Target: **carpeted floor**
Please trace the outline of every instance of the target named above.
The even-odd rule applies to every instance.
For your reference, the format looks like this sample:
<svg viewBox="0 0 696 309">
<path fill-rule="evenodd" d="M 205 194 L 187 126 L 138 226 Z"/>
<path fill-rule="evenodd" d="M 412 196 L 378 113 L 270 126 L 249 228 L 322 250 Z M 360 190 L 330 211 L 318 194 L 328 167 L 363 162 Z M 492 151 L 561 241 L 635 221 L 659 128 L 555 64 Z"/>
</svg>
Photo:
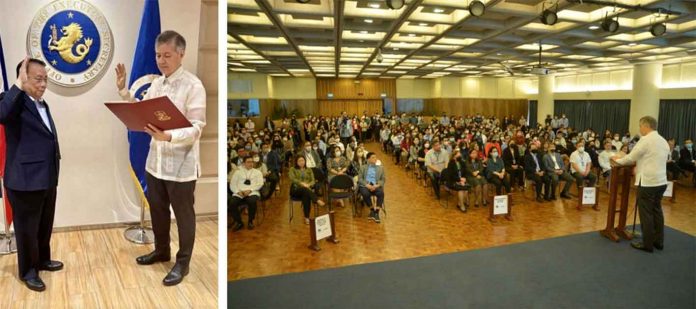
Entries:
<svg viewBox="0 0 696 309">
<path fill-rule="evenodd" d="M 613 243 L 594 232 L 486 249 L 410 259 L 235 281 L 228 283 L 228 308 L 690 308 L 696 308 L 696 237 L 666 227 L 665 250 L 651 254 L 630 248 L 629 242 Z"/>
</svg>

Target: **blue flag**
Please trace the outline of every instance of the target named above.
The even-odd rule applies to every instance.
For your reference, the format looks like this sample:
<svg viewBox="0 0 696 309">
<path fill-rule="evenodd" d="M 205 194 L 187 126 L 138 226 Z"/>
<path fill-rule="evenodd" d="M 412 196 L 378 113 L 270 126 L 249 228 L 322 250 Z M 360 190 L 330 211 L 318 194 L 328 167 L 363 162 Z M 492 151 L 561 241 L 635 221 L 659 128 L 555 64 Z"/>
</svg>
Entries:
<svg viewBox="0 0 696 309">
<path fill-rule="evenodd" d="M 7 79 L 6 67 L 5 64 L 4 55 L 1 37 L 0 39 L 0 72 L 1 70 L 0 79 L 0 88 L 1 86 L 0 92 L 7 91 L 9 90 Z"/>
<path fill-rule="evenodd" d="M 135 50 L 134 58 L 128 87 L 136 99 L 142 99 L 145 95 L 153 80 L 161 74 L 156 64 L 155 51 L 155 44 L 156 38 L 161 32 L 159 8 L 158 0 L 146 0 L 142 17 L 138 39 Z M 147 193 L 147 187 L 145 179 L 146 172 L 145 168 L 151 137 L 145 132 L 128 131 L 128 138 L 130 147 L 129 154 L 132 170 L 140 184 L 143 194 Z"/>
</svg>

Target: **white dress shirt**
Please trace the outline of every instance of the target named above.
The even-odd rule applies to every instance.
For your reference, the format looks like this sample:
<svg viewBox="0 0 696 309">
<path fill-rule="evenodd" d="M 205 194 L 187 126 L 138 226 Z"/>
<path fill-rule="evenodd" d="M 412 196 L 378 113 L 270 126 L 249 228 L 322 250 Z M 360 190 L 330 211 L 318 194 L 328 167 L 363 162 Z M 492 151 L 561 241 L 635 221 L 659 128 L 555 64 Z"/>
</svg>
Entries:
<svg viewBox="0 0 696 309">
<path fill-rule="evenodd" d="M 38 100 L 38 101 L 34 98 L 30 96 L 29 96 L 32 101 L 34 102 L 35 106 L 37 109 L 43 122 L 48 129 L 48 130 L 52 132 L 51 126 L 50 123 L 47 112 L 47 108 L 45 102 L 42 100 Z"/>
<path fill-rule="evenodd" d="M 260 196 L 259 190 L 263 187 L 264 180 L 262 172 L 254 168 L 250 169 L 246 169 L 246 167 L 241 167 L 234 173 L 230 182 L 230 189 L 234 195 L 241 198 L 242 197 L 239 192 L 250 190 L 251 191 L 250 195 Z M 249 179 L 249 185 L 244 183 Z"/>
<path fill-rule="evenodd" d="M 598 159 L 599 164 L 602 169 L 603 172 L 607 172 L 611 169 L 610 158 L 615 155 L 618 151 L 619 150 L 613 151 L 615 150 L 604 150 L 599 154 Z"/>
<path fill-rule="evenodd" d="M 185 182 L 196 180 L 200 175 L 200 166 L 199 143 L 203 128 L 206 124 L 206 92 L 200 80 L 193 74 L 180 67 L 168 77 L 160 76 L 153 81 L 143 99 L 155 98 L 166 95 L 191 123 L 192 127 L 170 130 L 165 131 L 171 134 L 171 142 L 152 139 L 146 163 L 146 171 L 157 178 L 170 181 Z M 123 99 L 132 102 L 137 101 L 126 88 L 118 92 Z"/>
<path fill-rule="evenodd" d="M 621 165 L 628 165 L 636 163 L 636 178 L 635 185 L 639 185 L 643 187 L 655 187 L 667 184 L 666 163 L 669 152 L 669 146 L 665 139 L 656 132 L 658 131 L 653 131 L 640 138 L 638 142 L 630 153 L 615 161 Z"/>
</svg>

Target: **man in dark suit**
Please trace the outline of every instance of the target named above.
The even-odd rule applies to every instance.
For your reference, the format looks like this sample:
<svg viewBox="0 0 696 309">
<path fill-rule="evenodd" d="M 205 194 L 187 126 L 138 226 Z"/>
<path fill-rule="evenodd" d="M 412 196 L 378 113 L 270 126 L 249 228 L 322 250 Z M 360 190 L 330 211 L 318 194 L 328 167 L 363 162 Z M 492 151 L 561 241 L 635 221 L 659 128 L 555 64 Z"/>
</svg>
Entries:
<svg viewBox="0 0 696 309">
<path fill-rule="evenodd" d="M 15 234 L 17 239 L 19 278 L 24 281 L 28 288 L 37 291 L 42 291 L 46 289 L 44 282 L 39 277 L 39 270 L 56 271 L 64 268 L 61 262 L 51 260 L 50 243 L 54 218 L 60 156 L 57 133 L 49 108 L 43 98 L 47 83 L 47 73 L 43 61 L 27 58 L 17 66 L 18 81 L 0 100 L 0 121 L 5 127 L 7 149 L 6 154 L 5 185 L 14 216 Z"/>
<path fill-rule="evenodd" d="M 561 198 L 567 199 L 571 198 L 568 193 L 571 186 L 576 180 L 566 171 L 561 155 L 556 150 L 556 145 L 548 141 L 545 145 L 547 152 L 543 157 L 543 165 L 545 169 L 545 172 L 551 180 L 551 199 L 555 201 L 556 197 L 557 187 L 560 180 L 564 180 L 565 184 L 561 193 Z"/>
<path fill-rule="evenodd" d="M 513 139 L 511 139 L 507 148 L 503 152 L 502 157 L 505 167 L 506 172 L 510 175 L 510 182 L 514 188 L 515 184 L 516 185 L 523 189 L 524 184 L 523 175 L 523 159 L 524 158 L 520 157 L 518 148 Z"/>
<path fill-rule="evenodd" d="M 551 180 L 545 172 L 545 171 L 541 156 L 539 154 L 537 149 L 538 147 L 536 143 L 532 142 L 529 146 L 528 152 L 525 154 L 524 161 L 525 170 L 527 178 L 534 181 L 536 189 L 536 198 L 537 202 L 551 201 L 549 188 Z M 545 200 L 542 196 L 542 184 L 544 190 Z"/>
</svg>

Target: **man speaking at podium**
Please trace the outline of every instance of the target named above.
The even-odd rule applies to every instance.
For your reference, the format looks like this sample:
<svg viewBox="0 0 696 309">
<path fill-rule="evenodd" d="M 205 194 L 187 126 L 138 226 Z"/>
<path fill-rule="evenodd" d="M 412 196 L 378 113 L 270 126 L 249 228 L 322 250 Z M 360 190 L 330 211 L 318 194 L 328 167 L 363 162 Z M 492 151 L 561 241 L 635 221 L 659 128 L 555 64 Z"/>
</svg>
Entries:
<svg viewBox="0 0 696 309">
<path fill-rule="evenodd" d="M 192 127 L 163 131 L 150 124 L 144 129 L 152 138 L 146 164 L 147 199 L 150 206 L 150 212 L 155 239 L 155 249 L 152 253 L 136 258 L 137 264 L 149 265 L 170 260 L 170 239 L 169 235 L 171 222 L 170 203 L 174 211 L 179 235 L 179 250 L 176 256 L 176 263 L 163 281 L 164 285 L 170 286 L 180 283 L 187 274 L 194 244 L 196 223 L 194 207 L 194 193 L 196 181 L 200 175 L 199 142 L 206 119 L 206 93 L 201 81 L 193 74 L 185 70 L 182 65 L 186 44 L 185 39 L 176 31 L 164 31 L 156 38 L 155 49 L 157 66 L 163 75 L 154 79 L 144 99 L 167 96 L 191 123 Z M 118 64 L 116 70 L 119 93 L 124 100 L 135 101 L 126 87 L 126 70 L 124 64 Z"/>
<path fill-rule="evenodd" d="M 636 163 L 635 173 L 636 177 L 635 185 L 638 185 L 637 200 L 643 238 L 643 242 L 635 241 L 631 243 L 632 247 L 643 251 L 652 252 L 654 248 L 662 251 L 664 243 L 664 219 L 661 204 L 662 197 L 667 187 L 666 164 L 669 152 L 669 147 L 667 141 L 655 131 L 657 127 L 657 120 L 650 116 L 644 116 L 639 122 L 640 139 L 631 152 L 623 157 L 613 156 L 610 161 L 614 165 L 628 165 Z"/>
</svg>

